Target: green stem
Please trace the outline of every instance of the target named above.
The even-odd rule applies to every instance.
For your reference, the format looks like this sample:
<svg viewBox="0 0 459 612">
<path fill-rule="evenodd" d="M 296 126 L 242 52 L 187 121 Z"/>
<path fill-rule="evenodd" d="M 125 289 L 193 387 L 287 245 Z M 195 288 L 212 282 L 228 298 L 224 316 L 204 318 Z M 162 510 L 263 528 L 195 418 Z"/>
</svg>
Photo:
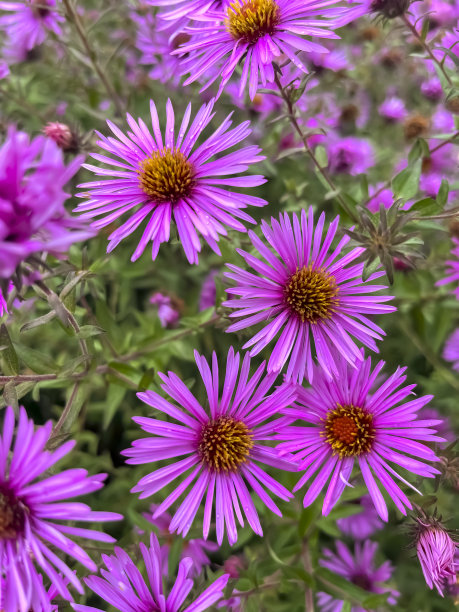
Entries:
<svg viewBox="0 0 459 612">
<path fill-rule="evenodd" d="M 353 221 L 358 222 L 358 218 L 348 205 L 339 192 L 333 181 L 324 167 L 323 168 L 315 155 L 308 142 L 307 136 L 303 132 L 297 120 L 295 113 L 295 109 L 290 96 L 280 82 L 279 75 L 275 71 L 275 82 L 287 107 L 287 116 L 292 126 L 299 136 L 306 152 L 313 162 L 316 168 L 330 188 L 336 195 L 336 197 L 343 209 Z"/>
</svg>

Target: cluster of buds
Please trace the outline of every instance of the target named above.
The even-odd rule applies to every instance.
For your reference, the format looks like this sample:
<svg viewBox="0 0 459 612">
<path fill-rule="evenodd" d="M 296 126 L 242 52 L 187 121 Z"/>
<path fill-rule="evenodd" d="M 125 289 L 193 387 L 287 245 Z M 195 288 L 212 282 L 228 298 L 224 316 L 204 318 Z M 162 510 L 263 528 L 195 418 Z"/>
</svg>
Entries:
<svg viewBox="0 0 459 612">
<path fill-rule="evenodd" d="M 393 284 L 395 267 L 415 268 L 415 259 L 423 258 L 423 254 L 414 247 L 422 244 L 422 241 L 416 233 L 402 231 L 409 222 L 415 220 L 416 214 L 400 210 L 403 200 L 397 200 L 387 211 L 382 204 L 380 208 L 378 221 L 376 215 L 370 215 L 367 210 L 359 206 L 355 207 L 359 217 L 359 226 L 354 230 L 344 230 L 354 241 L 365 249 L 359 260 L 365 262 L 363 275 L 365 281 L 377 267 L 381 264 L 384 268 L 390 283 Z"/>
</svg>

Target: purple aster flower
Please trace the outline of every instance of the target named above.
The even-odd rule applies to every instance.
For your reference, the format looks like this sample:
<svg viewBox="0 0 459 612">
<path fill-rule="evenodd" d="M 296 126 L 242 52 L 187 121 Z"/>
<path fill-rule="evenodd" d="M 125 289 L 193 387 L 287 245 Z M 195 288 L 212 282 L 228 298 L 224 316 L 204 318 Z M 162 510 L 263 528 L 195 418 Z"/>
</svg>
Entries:
<svg viewBox="0 0 459 612">
<path fill-rule="evenodd" d="M 216 20 L 207 25 L 199 24 L 199 28 L 187 28 L 191 35 L 189 43 L 181 46 L 175 53 L 180 55 L 191 54 L 184 62 L 183 74 L 190 74 L 184 85 L 194 82 L 207 73 L 211 75 L 206 87 L 221 76 L 218 96 L 233 74 L 238 64 L 242 62 L 242 75 L 240 81 L 239 96 L 243 93 L 248 81 L 250 99 L 254 98 L 260 83 L 264 86 L 274 82 L 274 62 L 285 56 L 300 70 L 307 72 L 306 66 L 297 55 L 298 51 L 328 53 L 324 46 L 302 37 L 336 39 L 340 37 L 332 31 L 343 24 L 340 20 L 345 11 L 337 0 L 236 0 L 232 2 L 225 0 L 221 9 L 212 12 Z"/>
<path fill-rule="evenodd" d="M 263 160 L 258 146 L 249 145 L 212 160 L 217 154 L 238 144 L 251 133 L 248 120 L 233 129 L 230 114 L 207 139 L 193 150 L 198 138 L 213 118 L 214 101 L 202 106 L 189 129 L 191 105 L 187 107 L 180 129 L 174 137 L 174 113 L 172 105 L 168 99 L 165 138 L 163 142 L 155 103 L 150 102 L 153 136 L 140 118 L 137 123 L 128 113 L 127 120 L 132 131 L 126 135 L 111 122 L 107 122 L 116 138 L 100 135 L 99 146 L 122 161 L 98 154 L 91 154 L 96 160 L 114 166 L 114 170 L 90 165 L 84 166 L 96 174 L 108 178 L 81 185 L 90 199 L 78 206 L 77 211 L 83 213 L 82 218 L 103 217 L 91 224 L 99 230 L 129 212 L 129 219 L 109 236 L 109 253 L 148 218 L 146 227 L 131 260 L 135 261 L 140 257 L 148 243 L 152 242 L 152 258 L 156 259 L 161 243 L 169 240 L 172 216 L 175 221 L 179 237 L 189 262 L 198 264 L 198 254 L 201 249 L 198 231 L 214 252 L 221 255 L 217 244 L 220 235 L 227 235 L 225 225 L 237 231 L 247 231 L 239 219 L 255 224 L 254 219 L 240 209 L 249 206 L 265 206 L 267 202 L 257 197 L 225 190 L 219 186 L 252 187 L 264 184 L 265 180 L 261 175 L 231 176 L 245 171 L 251 164 Z"/>
<path fill-rule="evenodd" d="M 218 275 L 218 270 L 211 270 L 203 282 L 200 297 L 199 308 L 200 312 L 209 308 L 215 307 L 216 303 L 217 291 L 215 279 Z"/>
<path fill-rule="evenodd" d="M 106 567 L 100 570 L 102 577 L 96 576 L 91 576 L 85 579 L 87 586 L 109 604 L 120 612 L 145 612 L 149 611 L 176 612 L 180 610 L 193 586 L 193 582 L 189 577 L 193 564 L 192 560 L 188 558 L 181 560 L 179 566 L 175 583 L 167 597 L 164 591 L 162 580 L 162 571 L 164 551 L 160 547 L 156 536 L 151 533 L 149 549 L 141 542 L 140 549 L 146 570 L 147 582 L 143 577 L 136 565 L 125 551 L 119 547 L 115 547 L 115 555 L 102 555 L 102 559 Z M 228 581 L 229 575 L 223 575 L 218 578 L 192 603 L 182 610 L 185 612 L 200 612 L 208 609 L 223 596 L 223 591 Z M 77 612 L 104 612 L 101 609 L 83 605 L 72 605 Z"/>
<path fill-rule="evenodd" d="M 20 263 L 36 252 L 47 251 L 57 255 L 66 251 L 72 243 L 91 237 L 93 233 L 82 229 L 81 223 L 70 217 L 64 207 L 64 201 L 69 197 L 64 191 L 64 186 L 80 167 L 82 158 L 75 158 L 69 165 L 65 166 L 62 152 L 55 142 L 41 135 L 31 140 L 28 135 L 10 128 L 5 141 L 0 148 L 0 279 L 10 279 Z"/>
<path fill-rule="evenodd" d="M 456 572 L 459 571 L 459 565 L 456 560 L 458 552 L 458 547 L 449 534 L 439 521 L 434 518 L 425 518 L 416 518 L 415 537 L 415 542 L 417 554 L 424 576 L 426 582 L 430 589 L 436 588 L 439 594 L 443 597 L 445 589 L 452 583 L 456 583 Z"/>
<path fill-rule="evenodd" d="M 363 543 L 355 542 L 354 555 L 343 542 L 336 541 L 336 553 L 324 548 L 324 558 L 319 560 L 319 564 L 359 587 L 371 593 L 379 594 L 388 593 L 388 604 L 395 605 L 399 596 L 398 592 L 383 584 L 391 578 L 393 570 L 389 561 L 384 562 L 381 566 L 375 568 L 375 557 L 378 547 L 378 543 L 367 540 Z M 317 596 L 320 610 L 324 612 L 340 612 L 345 602 L 335 599 L 330 595 L 320 591 Z M 367 612 L 368 609 L 353 605 L 350 612 Z"/>
<path fill-rule="evenodd" d="M 153 66 L 149 73 L 149 77 L 153 80 L 171 84 L 174 88 L 178 87 L 181 77 L 180 73 L 181 63 L 178 57 L 172 54 L 180 45 L 189 40 L 189 35 L 183 32 L 176 24 L 173 32 L 158 27 L 158 15 L 154 15 L 150 13 L 140 15 L 132 11 L 131 17 L 137 26 L 136 46 L 142 54 L 140 61 L 143 64 Z"/>
<path fill-rule="evenodd" d="M 351 516 L 343 518 L 337 520 L 337 525 L 341 532 L 349 536 L 355 540 L 364 540 L 385 526 L 379 517 L 371 498 L 369 495 L 365 495 L 357 501 L 361 508 L 360 512 Z"/>
<path fill-rule="evenodd" d="M 391 96 L 384 101 L 378 108 L 378 111 L 382 117 L 391 122 L 396 122 L 403 121 L 406 117 L 408 113 L 407 112 L 404 101 L 402 99 L 395 96 Z"/>
<path fill-rule="evenodd" d="M 391 189 L 387 188 L 380 190 L 383 184 L 380 183 L 375 186 L 371 185 L 369 187 L 369 191 L 370 199 L 367 206 L 370 211 L 374 213 L 379 213 L 381 203 L 386 210 L 391 207 L 394 201 L 394 195 Z"/>
<path fill-rule="evenodd" d="M 75 445 L 74 441 L 67 442 L 54 451 L 44 450 L 52 432 L 52 422 L 47 423 L 35 431 L 33 421 L 28 419 L 25 410 L 21 407 L 15 442 L 12 448 L 15 419 L 13 410 L 10 406 L 6 411 L 0 443 L 0 577 L 3 581 L 3 593 L 4 609 L 13 612 L 42 612 L 49 600 L 43 585 L 43 575 L 47 576 L 61 597 L 67 600 L 73 600 L 66 584 L 71 584 L 79 593 L 83 592 L 82 586 L 75 574 L 56 553 L 60 552 L 76 560 L 93 572 L 97 567 L 84 550 L 67 536 L 81 537 L 100 542 L 114 542 L 113 538 L 101 532 L 60 523 L 62 521 L 82 521 L 87 522 L 120 520 L 123 516 L 110 512 L 94 512 L 85 504 L 65 500 L 94 492 L 102 488 L 106 474 L 91 476 L 83 469 L 70 469 L 47 477 L 43 477 L 61 458 L 68 454 Z"/>
<path fill-rule="evenodd" d="M 438 446 L 443 449 L 456 439 L 453 429 L 451 425 L 450 419 L 442 414 L 436 409 L 430 406 L 426 406 L 420 410 L 418 415 L 421 420 L 436 420 L 440 421 L 436 427 L 437 431 L 437 435 L 444 439 L 444 442 L 440 442 Z"/>
<path fill-rule="evenodd" d="M 208 542 L 202 539 L 184 540 L 181 554 L 181 558 L 189 558 L 193 563 L 191 570 L 191 574 L 195 576 L 200 575 L 203 567 L 210 565 L 211 561 L 207 555 L 208 552 L 216 552 L 219 548 L 215 542 Z M 151 504 L 149 513 L 143 513 L 143 517 L 154 525 L 159 531 L 160 535 L 170 541 L 169 527 L 172 519 L 170 514 L 166 512 L 154 519 L 154 513 L 159 506 L 156 504 Z M 163 559 L 163 564 L 162 571 L 163 575 L 168 575 L 168 559 L 170 547 L 167 543 L 161 547 Z"/>
<path fill-rule="evenodd" d="M 170 296 L 157 292 L 150 297 L 150 303 L 158 306 L 158 317 L 162 327 L 174 327 L 178 322 L 180 318 L 180 313 Z"/>
<path fill-rule="evenodd" d="M 0 61 L 0 80 L 7 78 L 10 74 L 10 70 L 8 65 L 5 61 L 1 60 Z"/>
<path fill-rule="evenodd" d="M 331 173 L 341 173 L 355 176 L 356 175 L 366 173 L 369 167 L 373 166 L 375 162 L 373 149 L 370 143 L 364 139 L 351 137 L 336 139 L 331 139 L 327 146 L 327 151 L 329 163 L 329 169 Z"/>
<path fill-rule="evenodd" d="M 399 388 L 406 381 L 405 368 L 398 368 L 396 372 L 372 389 L 385 362 L 381 361 L 371 370 L 371 359 L 367 358 L 352 367 L 343 358 L 338 364 L 338 372 L 331 380 L 319 366 L 316 370 L 312 388 L 298 390 L 297 406 L 283 411 L 285 415 L 299 420 L 299 425 L 287 427 L 275 438 L 287 440 L 277 448 L 282 452 L 296 452 L 295 458 L 299 461 L 299 469 L 305 471 L 294 490 L 301 488 L 316 474 L 306 493 L 303 503 L 305 507 L 313 503 L 322 490 L 326 489 L 322 512 L 326 516 L 337 502 L 349 480 L 356 460 L 378 514 L 384 521 L 388 521 L 388 510 L 375 476 L 401 513 L 406 515 L 405 506 L 411 510 L 411 502 L 395 481 L 393 476 L 419 493 L 408 481 L 397 473 L 390 464 L 394 464 L 414 474 L 430 478 L 440 472 L 426 462 L 439 461 L 434 452 L 422 442 L 441 442 L 433 427 L 442 421 L 417 419 L 417 413 L 433 396 L 424 396 L 402 403 L 412 393 L 415 384 Z"/>
<path fill-rule="evenodd" d="M 173 517 L 168 530 L 187 535 L 201 502 L 205 498 L 203 533 L 205 540 L 209 534 L 213 506 L 215 497 L 217 542 L 221 545 L 226 525 L 229 543 L 233 544 L 238 540 L 234 513 L 242 527 L 244 523 L 241 507 L 251 528 L 259 535 L 263 533 L 257 512 L 248 489 L 247 483 L 267 507 L 281 517 L 280 511 L 265 489 L 284 500 L 292 498 L 289 491 L 270 476 L 260 467 L 260 463 L 295 472 L 296 464 L 280 458 L 275 450 L 261 443 L 272 438 L 272 433 L 286 424 L 283 418 L 272 422 L 271 418 L 294 401 L 295 387 L 286 383 L 270 392 L 277 376 L 272 374 L 262 377 L 265 367 L 264 362 L 249 380 L 250 358 L 246 353 L 240 369 L 239 381 L 236 387 L 239 370 L 240 356 L 231 348 L 228 353 L 223 393 L 218 398 L 219 378 L 217 356 L 213 353 L 211 370 L 205 358 L 195 352 L 195 359 L 206 389 L 208 406 L 207 411 L 174 373 L 158 374 L 163 382 L 161 387 L 180 407 L 172 404 L 153 391 L 138 394 L 139 398 L 152 407 L 176 420 L 178 424 L 149 418 L 137 417 L 132 418 L 150 437 L 134 441 L 132 447 L 123 452 L 130 464 L 152 463 L 159 460 L 184 457 L 143 477 L 131 491 L 141 493 L 140 498 L 148 497 L 180 477 L 184 477 L 182 481 L 154 512 L 154 519 L 162 514 L 195 482 Z"/>
<path fill-rule="evenodd" d="M 459 371 L 459 327 L 451 335 L 448 339 L 445 345 L 443 353 L 443 359 L 453 363 L 452 368 L 457 371 Z"/>
<path fill-rule="evenodd" d="M 265 326 L 242 347 L 251 348 L 250 355 L 256 355 L 280 334 L 271 354 L 268 365 L 268 372 L 279 372 L 288 363 L 286 378 L 301 382 L 305 376 L 311 381 L 313 376 L 313 352 L 326 375 L 338 374 L 337 358 L 340 354 L 351 363 L 363 358 L 351 335 L 376 352 L 375 338 L 380 340 L 385 332 L 368 319 L 367 315 L 394 311 L 396 307 L 384 305 L 392 296 L 373 296 L 367 295 L 387 287 L 369 283 L 384 273 L 376 271 L 366 282 L 362 281 L 363 262 L 348 266 L 362 253 L 363 248 L 357 247 L 338 259 L 342 249 L 349 241 L 349 236 L 342 237 L 335 249 L 330 249 L 338 227 L 338 217 L 333 221 L 322 240 L 325 217 L 322 213 L 315 228 L 312 208 L 307 212 L 302 210 L 300 220 L 294 213 L 293 222 L 287 213 L 281 214 L 279 220 L 271 219 L 271 228 L 264 220 L 261 225 L 262 232 L 271 249 L 253 232 L 248 233 L 254 248 L 265 261 L 243 250 L 237 250 L 256 273 L 248 272 L 237 266 L 228 264 L 230 271 L 224 274 L 236 283 L 236 287 L 226 290 L 230 295 L 240 297 L 231 299 L 223 304 L 237 310 L 229 316 L 242 319 L 228 328 L 228 332 L 237 331 L 264 322 Z"/>
<path fill-rule="evenodd" d="M 454 245 L 451 254 L 454 259 L 446 260 L 447 267 L 446 271 L 447 275 L 446 277 L 436 282 L 436 286 L 440 286 L 446 284 L 459 282 L 459 239 L 454 237 L 452 238 Z M 459 301 L 459 285 L 453 290 L 456 297 Z"/>
<path fill-rule="evenodd" d="M 0 30 L 4 31 L 7 37 L 7 47 L 16 53 L 29 51 L 43 42 L 48 32 L 51 31 L 60 36 L 62 33 L 59 23 L 64 21 L 63 16 L 59 15 L 54 9 L 57 5 L 57 0 L 23 0 L 18 2 L 0 1 L 0 10 L 8 12 L 0 18 Z"/>
</svg>

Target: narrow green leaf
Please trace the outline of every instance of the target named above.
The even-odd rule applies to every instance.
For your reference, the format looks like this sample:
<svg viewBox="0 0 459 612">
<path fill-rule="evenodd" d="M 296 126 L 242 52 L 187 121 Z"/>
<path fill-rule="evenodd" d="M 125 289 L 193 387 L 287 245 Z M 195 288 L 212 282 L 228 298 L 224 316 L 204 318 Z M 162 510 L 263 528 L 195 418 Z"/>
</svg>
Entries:
<svg viewBox="0 0 459 612">
<path fill-rule="evenodd" d="M 19 360 L 10 337 L 8 330 L 5 324 L 2 324 L 0 328 L 0 345 L 2 348 L 1 352 L 3 359 L 3 365 L 4 371 L 6 375 L 17 375 L 19 372 Z"/>
<path fill-rule="evenodd" d="M 396 175 L 392 181 L 392 187 L 395 196 L 407 200 L 414 197 L 418 191 L 420 177 L 422 166 L 422 162 L 419 158 L 413 165 L 409 166 Z"/>
</svg>

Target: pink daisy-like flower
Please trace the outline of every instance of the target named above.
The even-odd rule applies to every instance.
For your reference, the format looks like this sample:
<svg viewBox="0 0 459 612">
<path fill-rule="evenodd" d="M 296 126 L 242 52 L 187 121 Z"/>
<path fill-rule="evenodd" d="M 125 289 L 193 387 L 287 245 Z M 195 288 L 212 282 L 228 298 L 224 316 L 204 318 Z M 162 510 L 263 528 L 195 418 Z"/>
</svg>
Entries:
<svg viewBox="0 0 459 612">
<path fill-rule="evenodd" d="M 68 250 L 71 244 L 91 237 L 94 233 L 89 231 L 77 220 L 69 215 L 64 206 L 64 202 L 69 196 L 64 190 L 67 183 L 79 170 L 83 157 L 77 157 L 66 166 L 64 162 L 63 152 L 54 141 L 44 136 L 38 136 L 32 139 L 25 133 L 10 127 L 5 140 L 0 147 L 0 279 L 11 279 L 20 264 L 34 254 L 45 251 L 58 256 Z"/>
<path fill-rule="evenodd" d="M 373 147 L 369 142 L 363 139 L 354 137 L 338 138 L 334 135 L 326 145 L 330 172 L 338 174 L 348 174 L 353 176 L 364 173 L 375 163 Z"/>
<path fill-rule="evenodd" d="M 137 566 L 123 549 L 115 546 L 115 555 L 101 555 L 106 568 L 101 569 L 102 577 L 96 576 L 91 576 L 85 579 L 87 586 L 107 603 L 120 612 L 177 612 L 181 609 L 185 612 L 202 612 L 208 609 L 223 596 L 223 591 L 230 577 L 225 574 L 216 579 L 212 584 L 199 595 L 197 599 L 185 608 L 182 607 L 193 586 L 193 581 L 189 577 L 193 564 L 190 558 L 182 559 L 179 565 L 175 582 L 168 596 L 164 592 L 162 577 L 162 570 L 165 552 L 160 547 L 156 536 L 151 533 L 149 549 L 141 542 L 140 550 L 145 566 L 147 580 L 145 580 Z M 73 608 L 78 612 L 104 612 L 100 609 L 84 605 L 74 605 Z"/>
<path fill-rule="evenodd" d="M 443 597 L 445 590 L 449 584 L 456 582 L 456 574 L 459 569 L 459 564 L 456 562 L 458 551 L 457 545 L 438 520 L 430 519 L 417 518 L 416 521 L 416 548 L 417 554 L 426 582 L 430 589 L 436 588 L 439 594 Z"/>
<path fill-rule="evenodd" d="M 206 359 L 195 352 L 195 359 L 206 389 L 208 410 L 203 406 L 173 372 L 159 375 L 163 383 L 161 387 L 180 407 L 171 403 L 153 391 L 138 394 L 139 399 L 178 422 L 174 423 L 150 418 L 136 417 L 132 418 L 150 437 L 134 441 L 132 447 L 123 452 L 129 464 L 144 464 L 166 459 L 176 460 L 142 478 L 132 491 L 141 493 L 140 498 L 149 497 L 181 476 L 182 481 L 154 512 L 153 518 L 160 516 L 192 485 L 191 489 L 172 518 L 169 530 L 186 536 L 202 501 L 205 497 L 203 535 L 206 540 L 210 529 L 214 498 L 217 541 L 221 545 L 226 527 L 229 542 L 232 546 L 237 540 L 236 516 L 240 524 L 244 525 L 243 512 L 252 529 L 259 535 L 263 534 L 259 518 L 247 486 L 251 487 L 263 503 L 274 513 L 281 516 L 281 512 L 265 489 L 284 500 L 288 500 L 292 497 L 290 492 L 270 476 L 260 467 L 259 463 L 290 471 L 296 471 L 296 464 L 280 458 L 278 452 L 262 443 L 272 439 L 273 432 L 285 425 L 286 419 L 282 418 L 273 422 L 272 417 L 294 402 L 296 392 L 293 385 L 284 384 L 271 391 L 277 376 L 272 374 L 264 377 L 265 363 L 261 365 L 249 379 L 250 359 L 246 353 L 240 368 L 240 356 L 231 348 L 228 353 L 223 391 L 219 398 L 219 372 L 216 354 L 213 353 L 211 370 Z"/>
<path fill-rule="evenodd" d="M 214 542 L 206 541 L 201 539 L 184 540 L 180 558 L 188 558 L 192 560 L 193 564 L 191 570 L 191 574 L 195 576 L 200 575 L 203 567 L 210 565 L 211 561 L 207 555 L 208 552 L 216 552 L 220 547 Z M 159 505 L 151 504 L 149 513 L 143 513 L 144 518 L 157 528 L 160 535 L 166 538 L 166 542 L 170 540 L 169 527 L 173 517 L 167 512 L 163 512 L 159 517 L 154 518 L 154 513 Z M 168 558 L 170 547 L 168 542 L 161 547 L 163 555 L 163 566 L 162 571 L 163 575 L 168 575 Z"/>
<path fill-rule="evenodd" d="M 264 220 L 261 225 L 262 232 L 271 249 L 252 231 L 248 234 L 259 257 L 241 250 L 237 250 L 255 273 L 248 272 L 237 266 L 228 264 L 231 271 L 225 273 L 237 286 L 226 290 L 232 296 L 240 296 L 226 301 L 224 305 L 236 311 L 229 316 L 242 319 L 228 328 L 228 332 L 238 331 L 263 322 L 265 326 L 242 347 L 251 348 L 250 355 L 256 355 L 279 335 L 269 360 L 268 371 L 279 372 L 288 363 L 286 377 L 301 382 L 305 376 L 311 381 L 313 376 L 314 353 L 323 371 L 329 376 L 338 374 L 337 357 L 340 354 L 351 363 L 364 359 L 352 336 L 377 353 L 375 339 L 380 340 L 385 332 L 369 319 L 366 315 L 392 312 L 396 307 L 384 305 L 392 296 L 373 296 L 367 295 L 386 288 L 382 285 L 374 285 L 369 282 L 381 276 L 384 272 L 375 272 L 365 283 L 362 279 L 363 263 L 349 265 L 362 253 L 363 248 L 357 247 L 339 258 L 342 248 L 350 241 L 347 236 L 343 237 L 334 249 L 330 249 L 338 227 L 338 217 L 332 222 L 323 238 L 325 215 L 322 213 L 315 227 L 313 211 L 310 207 L 308 213 L 303 210 L 299 219 L 294 213 L 292 220 L 287 213 L 281 214 L 279 220 L 271 219 L 271 228 Z"/>
<path fill-rule="evenodd" d="M 317 368 L 312 388 L 298 390 L 297 406 L 283 411 L 285 415 L 298 420 L 299 424 L 287 427 L 275 438 L 286 440 L 277 448 L 280 452 L 295 453 L 301 470 L 305 470 L 294 490 L 300 489 L 315 475 L 314 479 L 309 486 L 303 501 L 305 508 L 313 503 L 319 494 L 326 489 L 322 512 L 326 516 L 337 502 L 349 481 L 356 462 L 381 520 L 388 521 L 388 510 L 375 476 L 401 513 L 406 515 L 406 508 L 412 507 L 408 498 L 392 477 L 394 477 L 418 492 L 412 485 L 395 471 L 391 464 L 401 467 L 414 474 L 427 478 L 433 477 L 440 472 L 427 462 L 439 461 L 434 452 L 422 442 L 443 442 L 432 427 L 442 422 L 438 420 L 419 420 L 416 414 L 433 396 L 424 396 L 404 402 L 412 393 L 415 385 L 401 386 L 406 381 L 405 368 L 398 368 L 394 374 L 374 387 L 384 364 L 381 360 L 372 371 L 369 357 L 352 368 L 343 358 L 338 364 L 338 373 L 330 380 L 321 368 Z"/>
<path fill-rule="evenodd" d="M 341 532 L 356 540 L 365 540 L 374 533 L 384 527 L 384 524 L 379 517 L 370 496 L 365 494 L 358 502 L 361 511 L 357 514 L 337 520 L 337 525 Z"/>
<path fill-rule="evenodd" d="M 457 284 L 459 281 L 459 239 L 454 237 L 452 238 L 454 245 L 451 254 L 454 259 L 446 260 L 447 267 L 446 271 L 447 275 L 446 277 L 436 282 L 436 286 L 441 286 L 446 284 L 455 283 Z M 457 299 L 459 300 L 459 285 L 453 291 Z"/>
<path fill-rule="evenodd" d="M 379 568 L 375 567 L 375 557 L 378 547 L 378 543 L 367 540 L 362 543 L 355 543 L 354 555 L 343 542 L 337 541 L 336 546 L 337 554 L 328 549 L 324 549 L 324 558 L 319 560 L 319 564 L 359 587 L 371 593 L 379 594 L 388 593 L 387 603 L 394 606 L 397 602 L 398 592 L 382 584 L 390 579 L 393 571 L 390 562 L 386 561 Z M 341 612 L 344 602 L 336 599 L 324 592 L 318 592 L 317 597 L 321 612 Z M 350 612 L 368 612 L 368 608 L 353 605 Z"/>
<path fill-rule="evenodd" d="M 0 1 L 0 10 L 6 11 L 6 15 L 0 16 L 0 30 L 4 31 L 8 37 L 7 42 L 7 46 L 16 53 L 20 50 L 27 52 L 39 45 L 44 41 L 48 31 L 52 31 L 59 37 L 62 33 L 59 23 L 64 21 L 64 17 L 60 15 L 54 10 L 57 5 L 57 0 L 24 0 L 19 2 Z"/>
<path fill-rule="evenodd" d="M 217 243 L 220 235 L 227 235 L 226 226 L 241 232 L 247 231 L 240 220 L 255 223 L 254 219 L 240 209 L 250 206 L 265 206 L 267 202 L 257 197 L 222 189 L 221 186 L 252 187 L 263 184 L 266 180 L 261 175 L 231 176 L 245 171 L 252 164 L 263 160 L 258 146 L 249 145 L 212 160 L 221 152 L 236 146 L 252 132 L 247 121 L 230 130 L 232 123 L 230 114 L 207 139 L 195 148 L 197 140 L 214 116 L 213 109 L 214 101 L 201 107 L 190 127 L 191 105 L 187 107 L 178 133 L 174 133 L 175 118 L 172 104 L 168 99 L 165 138 L 163 142 L 157 111 L 154 102 L 150 102 L 153 136 L 141 118 L 136 122 L 128 113 L 127 120 L 132 132 L 125 134 L 111 122 L 106 122 L 116 138 L 107 138 L 98 132 L 100 147 L 121 160 L 94 153 L 91 157 L 116 169 L 84 165 L 98 176 L 108 177 L 104 181 L 100 180 L 80 185 L 87 192 L 79 196 L 91 198 L 77 207 L 83 218 L 102 217 L 91 225 L 97 229 L 109 225 L 126 213 L 130 213 L 129 219 L 109 236 L 109 253 L 148 218 L 145 230 L 131 259 L 135 261 L 140 257 L 148 243 L 152 241 L 152 258 L 156 259 L 161 243 L 169 241 L 172 216 L 176 224 L 179 237 L 189 263 L 198 263 L 198 254 L 201 248 L 198 232 L 214 251 L 220 255 Z"/>
<path fill-rule="evenodd" d="M 79 593 L 83 592 L 82 586 L 75 574 L 58 554 L 71 557 L 90 570 L 95 571 L 96 565 L 82 548 L 68 536 L 81 537 L 100 542 L 114 542 L 113 538 L 101 532 L 63 524 L 62 521 L 91 522 L 121 520 L 123 516 L 110 512 L 94 512 L 85 504 L 66 500 L 102 489 L 106 474 L 89 475 L 85 469 L 69 469 L 51 476 L 43 477 L 59 460 L 70 452 L 75 444 L 74 440 L 67 442 L 52 452 L 45 450 L 52 431 L 52 422 L 47 423 L 35 431 L 33 421 L 28 419 L 25 410 L 21 407 L 15 442 L 12 448 L 15 421 L 13 409 L 7 407 L 2 433 L 0 437 L 0 577 L 4 591 L 2 595 L 3 609 L 12 612 L 41 612 L 49 609 L 49 598 L 43 583 L 43 575 L 47 576 L 61 597 L 67 600 L 73 600 L 66 584 L 72 585 Z"/>
<path fill-rule="evenodd" d="M 243 62 L 239 96 L 241 96 L 248 82 L 250 99 L 254 98 L 260 83 L 264 86 L 274 82 L 274 73 L 273 62 L 280 60 L 281 56 L 287 57 L 296 67 L 306 73 L 307 67 L 296 54 L 300 51 L 325 53 L 329 50 L 322 45 L 302 37 L 336 39 L 340 37 L 332 31 L 344 24 L 342 18 L 347 10 L 336 0 L 236 0 L 232 2 L 225 0 L 221 9 L 211 12 L 216 21 L 207 25 L 199 24 L 199 28 L 187 28 L 191 35 L 190 41 L 179 48 L 175 53 L 180 55 L 191 54 L 184 62 L 184 74 L 190 74 L 184 85 L 191 83 L 208 74 L 210 79 L 205 86 L 206 87 L 221 76 L 218 96 L 233 74 L 238 64 Z"/>
</svg>

